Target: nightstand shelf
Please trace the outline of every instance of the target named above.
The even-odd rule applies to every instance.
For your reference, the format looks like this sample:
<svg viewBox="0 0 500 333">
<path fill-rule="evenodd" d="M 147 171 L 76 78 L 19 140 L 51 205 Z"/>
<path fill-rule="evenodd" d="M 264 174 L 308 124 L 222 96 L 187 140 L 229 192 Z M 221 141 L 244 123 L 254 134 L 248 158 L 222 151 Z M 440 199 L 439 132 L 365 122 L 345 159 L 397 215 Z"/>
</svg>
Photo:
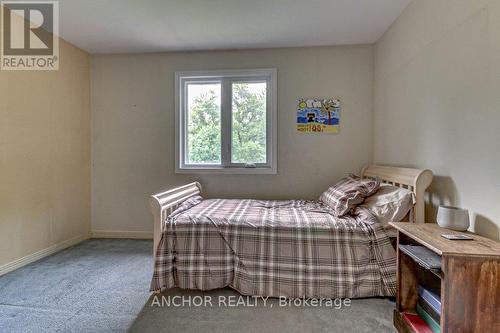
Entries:
<svg viewBox="0 0 500 333">
<path fill-rule="evenodd" d="M 398 232 L 398 244 L 397 259 L 398 263 L 396 308 L 394 312 L 394 324 L 399 332 L 413 332 L 412 328 L 407 324 L 402 315 L 404 313 L 416 313 L 416 306 L 418 298 L 418 285 L 423 285 L 434 291 L 441 299 L 441 316 L 440 324 L 442 332 L 500 332 L 500 243 L 471 233 L 465 233 L 475 239 L 471 241 L 454 241 L 443 238 L 440 234 L 464 234 L 441 228 L 436 224 L 390 223 Z M 399 250 L 399 245 L 421 245 L 441 256 L 441 271 L 430 270 L 423 267 L 408 255 Z"/>
</svg>

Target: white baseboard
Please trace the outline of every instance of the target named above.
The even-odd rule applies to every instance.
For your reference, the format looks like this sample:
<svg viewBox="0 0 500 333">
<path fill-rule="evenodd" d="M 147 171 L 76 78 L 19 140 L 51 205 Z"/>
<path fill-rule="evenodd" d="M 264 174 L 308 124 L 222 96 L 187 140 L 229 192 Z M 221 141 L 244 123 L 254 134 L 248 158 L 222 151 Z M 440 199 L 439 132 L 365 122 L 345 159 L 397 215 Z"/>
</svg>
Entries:
<svg viewBox="0 0 500 333">
<path fill-rule="evenodd" d="M 131 239 L 153 239 L 153 232 L 147 231 L 129 231 L 107 230 L 92 230 L 91 234 L 93 238 L 108 238 Z"/>
<path fill-rule="evenodd" d="M 0 276 L 43 258 L 53 254 L 64 249 L 77 244 L 85 240 L 90 238 L 88 234 L 84 234 L 64 241 L 53 245 L 44 249 L 20 258 L 13 261 L 0 266 Z"/>
</svg>

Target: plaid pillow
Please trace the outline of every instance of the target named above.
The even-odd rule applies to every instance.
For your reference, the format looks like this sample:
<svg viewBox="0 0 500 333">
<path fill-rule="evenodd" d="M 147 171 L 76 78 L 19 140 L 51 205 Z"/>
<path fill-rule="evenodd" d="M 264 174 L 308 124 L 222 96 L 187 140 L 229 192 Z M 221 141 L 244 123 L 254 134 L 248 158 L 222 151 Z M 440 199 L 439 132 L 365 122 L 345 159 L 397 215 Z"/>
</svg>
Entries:
<svg viewBox="0 0 500 333">
<path fill-rule="evenodd" d="M 351 174 L 329 188 L 320 196 L 319 200 L 330 207 L 334 212 L 334 216 L 342 216 L 352 211 L 355 207 L 363 202 L 365 198 L 371 195 L 377 191 L 380 185 L 380 179 L 371 180 L 373 179 L 363 179 L 357 176 Z"/>
</svg>

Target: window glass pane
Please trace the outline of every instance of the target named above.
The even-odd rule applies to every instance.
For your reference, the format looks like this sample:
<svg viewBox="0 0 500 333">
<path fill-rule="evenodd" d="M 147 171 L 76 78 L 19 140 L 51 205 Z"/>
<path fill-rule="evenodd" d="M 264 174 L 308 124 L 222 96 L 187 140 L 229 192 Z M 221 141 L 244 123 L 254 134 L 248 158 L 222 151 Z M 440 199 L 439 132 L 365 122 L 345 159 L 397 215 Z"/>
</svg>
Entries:
<svg viewBox="0 0 500 333">
<path fill-rule="evenodd" d="M 221 83 L 189 83 L 187 86 L 187 119 L 188 131 L 186 164 L 221 164 Z"/>
<path fill-rule="evenodd" d="M 231 162 L 236 163 L 266 163 L 266 82 L 236 82 L 232 84 L 232 135 Z"/>
</svg>

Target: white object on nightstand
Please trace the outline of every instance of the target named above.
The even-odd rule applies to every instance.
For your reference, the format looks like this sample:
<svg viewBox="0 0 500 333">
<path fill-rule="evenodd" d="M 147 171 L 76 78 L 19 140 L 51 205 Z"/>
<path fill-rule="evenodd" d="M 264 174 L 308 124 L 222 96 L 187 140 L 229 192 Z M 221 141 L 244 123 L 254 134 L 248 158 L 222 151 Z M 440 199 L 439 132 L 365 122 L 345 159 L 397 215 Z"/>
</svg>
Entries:
<svg viewBox="0 0 500 333">
<path fill-rule="evenodd" d="M 437 216 L 437 222 L 440 227 L 460 231 L 466 231 L 469 227 L 469 215 L 468 210 L 456 207 L 446 206 L 439 206 Z"/>
</svg>

